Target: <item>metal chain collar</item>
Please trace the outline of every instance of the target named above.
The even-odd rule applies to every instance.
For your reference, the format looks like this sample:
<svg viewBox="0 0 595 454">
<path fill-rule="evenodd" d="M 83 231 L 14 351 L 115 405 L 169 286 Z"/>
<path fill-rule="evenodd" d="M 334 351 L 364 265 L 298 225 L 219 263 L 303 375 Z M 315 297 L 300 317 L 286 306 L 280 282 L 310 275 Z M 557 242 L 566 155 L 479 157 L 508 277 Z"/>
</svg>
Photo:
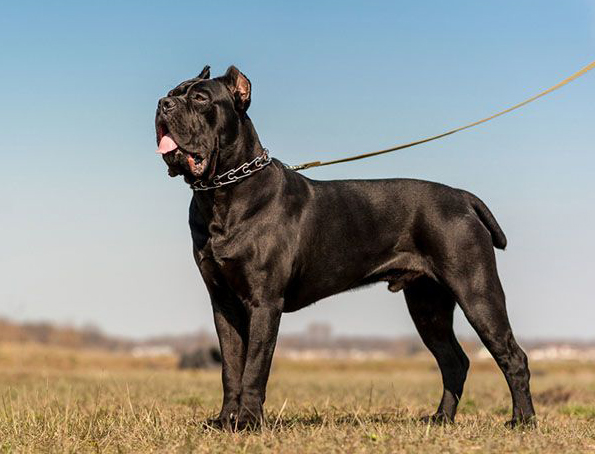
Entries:
<svg viewBox="0 0 595 454">
<path fill-rule="evenodd" d="M 250 161 L 243 164 L 220 175 L 216 175 L 212 180 L 212 184 L 208 185 L 201 181 L 197 181 L 190 186 L 193 191 L 202 191 L 214 189 L 230 184 L 234 183 L 240 180 L 248 177 L 254 173 L 262 169 L 272 162 L 272 158 L 268 155 L 268 151 L 265 147 L 263 154 Z"/>
</svg>

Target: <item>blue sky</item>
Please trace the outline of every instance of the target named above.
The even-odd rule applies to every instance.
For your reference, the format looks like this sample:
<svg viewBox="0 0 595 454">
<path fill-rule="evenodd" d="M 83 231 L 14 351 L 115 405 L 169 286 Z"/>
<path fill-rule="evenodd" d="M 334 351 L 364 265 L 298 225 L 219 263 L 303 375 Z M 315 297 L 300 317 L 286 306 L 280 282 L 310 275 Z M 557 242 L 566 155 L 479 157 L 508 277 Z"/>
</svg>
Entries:
<svg viewBox="0 0 595 454">
<path fill-rule="evenodd" d="M 180 179 L 170 179 L 155 149 L 153 118 L 157 99 L 182 80 L 194 76 L 208 63 L 216 76 L 233 63 L 249 76 L 254 87 L 250 114 L 263 142 L 279 160 L 294 163 L 377 149 L 435 134 L 499 111 L 557 82 L 595 59 L 595 1 L 516 1 L 388 2 L 179 2 L 13 2 L 4 6 L 0 17 L 2 126 L 0 181 L 0 315 L 23 320 L 48 319 L 64 323 L 95 323 L 109 332 L 133 336 L 212 329 L 212 318 L 206 292 L 191 257 L 187 215 L 190 192 Z M 509 237 L 509 248 L 497 256 L 512 322 L 518 337 L 594 337 L 595 303 L 591 284 L 595 258 L 595 177 L 595 71 L 536 103 L 482 126 L 430 144 L 370 160 L 307 171 L 307 176 L 320 179 L 402 177 L 430 179 L 470 190 L 488 203 Z M 298 331 L 313 321 L 329 321 L 339 333 L 399 335 L 415 332 L 402 299 L 379 286 L 334 297 L 283 319 L 282 331 Z M 470 333 L 465 321 L 456 321 L 460 333 Z"/>
</svg>

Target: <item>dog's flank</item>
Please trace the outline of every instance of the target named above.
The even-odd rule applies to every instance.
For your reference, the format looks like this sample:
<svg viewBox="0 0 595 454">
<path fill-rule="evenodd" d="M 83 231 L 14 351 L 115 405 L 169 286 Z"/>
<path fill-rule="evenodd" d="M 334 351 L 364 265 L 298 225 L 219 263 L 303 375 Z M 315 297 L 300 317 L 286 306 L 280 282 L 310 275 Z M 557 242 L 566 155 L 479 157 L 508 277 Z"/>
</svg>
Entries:
<svg viewBox="0 0 595 454">
<path fill-rule="evenodd" d="M 218 418 L 210 423 L 230 429 L 258 426 L 262 418 L 268 377 L 282 312 L 296 311 L 330 295 L 377 282 L 387 282 L 390 291 L 404 291 L 408 309 L 425 345 L 434 355 L 442 373 L 444 392 L 437 410 L 427 421 L 440 423 L 453 421 L 462 393 L 469 363 L 452 330 L 453 311 L 457 302 L 504 373 L 512 394 L 513 412 L 509 425 L 534 422 L 527 358 L 514 339 L 506 311 L 504 295 L 496 269 L 494 247 L 505 248 L 507 239 L 489 209 L 475 195 L 437 183 L 408 179 L 317 181 L 287 169 L 275 158 L 269 166 L 233 184 L 208 191 L 195 191 L 190 207 L 190 224 L 195 259 L 210 295 L 222 356 L 224 402 Z M 251 82 L 234 66 L 224 76 L 209 80 L 209 71 L 179 85 L 159 102 L 156 119 L 158 145 L 171 175 L 181 174 L 189 185 L 208 184 L 217 176 L 261 156 L 264 150 L 246 112 L 251 102 Z"/>
</svg>

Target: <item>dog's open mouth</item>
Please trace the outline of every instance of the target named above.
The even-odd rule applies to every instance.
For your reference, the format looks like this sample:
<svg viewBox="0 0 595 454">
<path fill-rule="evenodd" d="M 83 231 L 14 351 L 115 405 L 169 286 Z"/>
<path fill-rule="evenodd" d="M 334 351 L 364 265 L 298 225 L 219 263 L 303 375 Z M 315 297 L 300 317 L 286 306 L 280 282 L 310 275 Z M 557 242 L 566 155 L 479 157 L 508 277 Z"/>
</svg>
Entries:
<svg viewBox="0 0 595 454">
<path fill-rule="evenodd" d="M 179 148 L 178 144 L 175 141 L 170 133 L 168 128 L 165 123 L 160 123 L 157 127 L 157 137 L 158 149 L 155 151 L 158 153 L 164 155 L 175 150 Z"/>
<path fill-rule="evenodd" d="M 202 157 L 198 152 L 190 152 L 185 150 L 178 145 L 165 124 L 159 124 L 157 128 L 157 137 L 158 147 L 156 152 L 162 155 L 169 168 L 169 172 L 170 176 L 183 175 L 187 178 L 198 180 L 204 173 L 208 164 L 207 159 Z"/>
</svg>

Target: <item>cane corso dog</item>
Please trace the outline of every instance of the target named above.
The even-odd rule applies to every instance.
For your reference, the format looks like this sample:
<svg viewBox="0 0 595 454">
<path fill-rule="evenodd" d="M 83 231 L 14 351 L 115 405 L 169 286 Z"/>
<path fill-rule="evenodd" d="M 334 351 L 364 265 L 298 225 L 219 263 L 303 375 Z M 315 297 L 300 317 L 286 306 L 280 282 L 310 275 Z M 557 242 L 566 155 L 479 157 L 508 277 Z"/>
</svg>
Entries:
<svg viewBox="0 0 595 454">
<path fill-rule="evenodd" d="M 331 295 L 384 280 L 391 292 L 404 291 L 408 309 L 423 341 L 435 357 L 443 378 L 443 394 L 436 413 L 424 419 L 428 422 L 453 422 L 470 363 L 453 333 L 453 312 L 457 302 L 504 374 L 512 395 L 513 411 L 508 425 L 533 424 L 535 414 L 530 393 L 528 359 L 513 337 L 507 314 L 505 297 L 497 272 L 494 248 L 504 249 L 508 240 L 487 206 L 471 193 L 432 182 L 410 179 L 315 181 L 301 175 L 268 156 L 247 113 L 251 100 L 251 81 L 233 65 L 223 76 L 211 79 L 208 65 L 199 75 L 178 85 L 159 101 L 156 116 L 157 144 L 171 176 L 181 175 L 194 191 L 190 206 L 189 219 L 195 260 L 209 292 L 222 355 L 223 404 L 219 416 L 211 422 L 226 429 L 257 427 L 262 421 L 266 387 L 282 313 L 296 311 Z"/>
</svg>

